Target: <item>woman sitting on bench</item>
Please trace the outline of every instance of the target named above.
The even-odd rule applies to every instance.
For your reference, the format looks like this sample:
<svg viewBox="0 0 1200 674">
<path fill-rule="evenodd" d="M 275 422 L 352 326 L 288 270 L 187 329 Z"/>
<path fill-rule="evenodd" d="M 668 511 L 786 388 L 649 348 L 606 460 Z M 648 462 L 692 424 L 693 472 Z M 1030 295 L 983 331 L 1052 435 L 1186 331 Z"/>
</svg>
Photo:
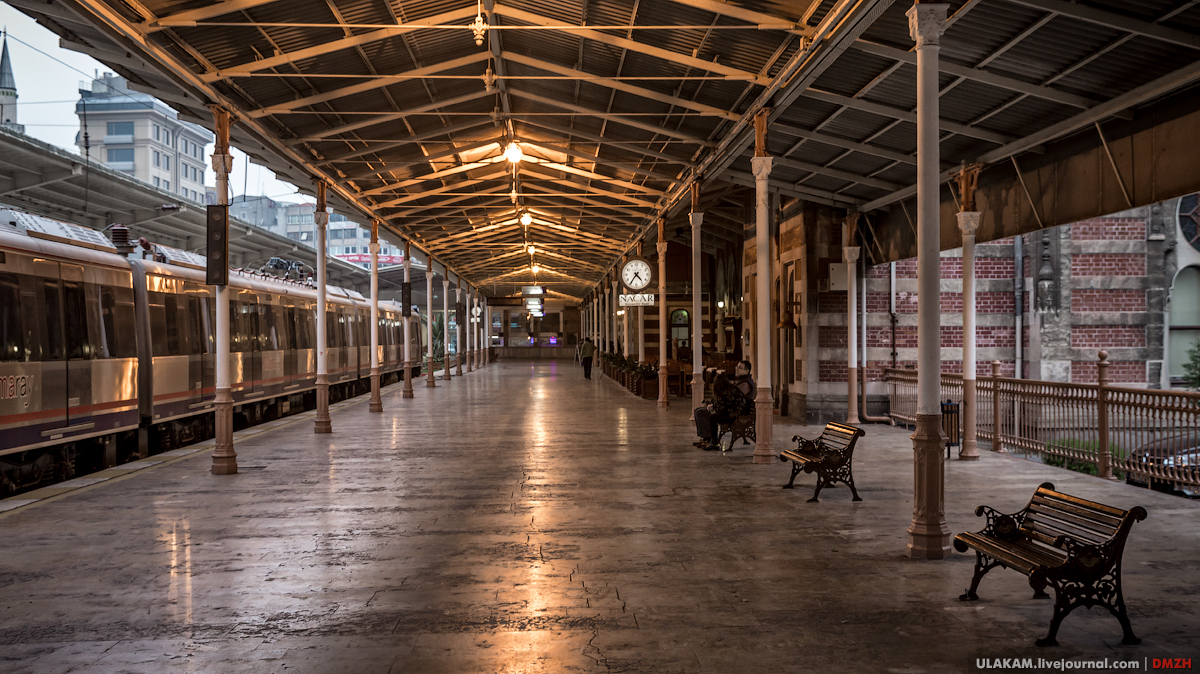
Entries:
<svg viewBox="0 0 1200 674">
<path fill-rule="evenodd" d="M 755 412 L 753 400 L 744 395 L 738 387 L 731 383 L 727 376 L 722 373 L 716 376 L 713 387 L 713 403 L 695 410 L 695 420 L 697 433 L 702 439 L 692 444 L 706 451 L 720 450 L 718 429 L 720 424 L 732 423 L 738 416 Z"/>
</svg>

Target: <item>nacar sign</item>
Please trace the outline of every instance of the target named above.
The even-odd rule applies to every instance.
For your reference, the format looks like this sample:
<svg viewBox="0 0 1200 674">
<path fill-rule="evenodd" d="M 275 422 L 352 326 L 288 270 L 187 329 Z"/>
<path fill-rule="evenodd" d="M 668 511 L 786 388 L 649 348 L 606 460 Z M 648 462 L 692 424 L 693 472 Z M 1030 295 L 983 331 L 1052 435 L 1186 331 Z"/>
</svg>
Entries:
<svg viewBox="0 0 1200 674">
<path fill-rule="evenodd" d="M 656 298 L 655 294 L 619 294 L 619 306 L 654 306 Z"/>
</svg>

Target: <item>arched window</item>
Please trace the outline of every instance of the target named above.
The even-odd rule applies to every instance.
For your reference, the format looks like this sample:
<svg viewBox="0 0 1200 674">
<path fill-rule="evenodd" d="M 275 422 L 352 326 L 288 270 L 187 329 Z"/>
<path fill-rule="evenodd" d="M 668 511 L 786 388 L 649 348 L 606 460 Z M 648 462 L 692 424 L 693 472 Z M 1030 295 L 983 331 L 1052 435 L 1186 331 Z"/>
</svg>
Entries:
<svg viewBox="0 0 1200 674">
<path fill-rule="evenodd" d="M 1172 378 L 1182 377 L 1184 373 L 1183 366 L 1187 361 L 1187 353 L 1192 346 L 1200 342 L 1200 267 L 1192 266 L 1183 269 L 1177 274 L 1171 294 L 1169 346 L 1169 373 Z"/>
<path fill-rule="evenodd" d="M 670 337 L 682 348 L 689 347 L 690 329 L 689 311 L 682 309 L 677 309 L 670 314 L 670 324 L 671 328 Z"/>
</svg>

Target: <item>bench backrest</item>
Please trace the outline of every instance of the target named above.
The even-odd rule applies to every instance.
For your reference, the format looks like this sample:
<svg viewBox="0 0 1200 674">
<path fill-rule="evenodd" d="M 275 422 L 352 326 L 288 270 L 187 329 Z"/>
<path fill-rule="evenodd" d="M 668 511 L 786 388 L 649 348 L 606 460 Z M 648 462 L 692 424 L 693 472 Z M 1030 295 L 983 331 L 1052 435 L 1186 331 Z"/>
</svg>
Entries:
<svg viewBox="0 0 1200 674">
<path fill-rule="evenodd" d="M 1127 511 L 1121 509 L 1056 491 L 1052 483 L 1043 483 L 1035 493 L 1025 511 L 1021 530 L 1027 537 L 1047 545 L 1055 545 L 1060 536 L 1068 536 L 1082 543 L 1103 547 L 1112 542 L 1114 553 L 1119 554 L 1133 522 L 1145 519 L 1146 511 L 1140 506 Z"/>
<path fill-rule="evenodd" d="M 829 422 L 816 442 L 825 448 L 844 454 L 853 447 L 858 437 L 865 436 L 865 430 L 837 422 Z"/>
</svg>

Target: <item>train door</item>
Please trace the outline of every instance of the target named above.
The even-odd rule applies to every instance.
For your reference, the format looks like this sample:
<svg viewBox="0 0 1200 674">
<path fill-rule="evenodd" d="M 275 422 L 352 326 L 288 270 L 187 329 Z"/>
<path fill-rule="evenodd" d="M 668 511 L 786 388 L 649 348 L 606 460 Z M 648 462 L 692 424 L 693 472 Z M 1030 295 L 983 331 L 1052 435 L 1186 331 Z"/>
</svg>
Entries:
<svg viewBox="0 0 1200 674">
<path fill-rule="evenodd" d="M 34 290 L 36 299 L 42 308 L 39 318 L 41 338 L 40 378 L 41 390 L 41 407 L 48 430 L 56 430 L 68 425 L 68 383 L 67 379 L 68 373 L 62 311 L 62 296 L 59 263 L 36 258 L 32 263 L 36 286 Z"/>
<path fill-rule="evenodd" d="M 67 362 L 67 404 L 68 426 L 86 424 L 92 417 L 92 349 L 87 314 L 86 294 L 82 265 L 60 263 L 63 297 L 62 310 Z"/>
<path fill-rule="evenodd" d="M 246 307 L 248 307 L 246 328 L 249 341 L 247 354 L 249 358 L 247 377 L 247 392 L 256 394 L 261 393 L 263 388 L 263 358 L 265 318 L 263 314 L 267 306 L 256 302 L 247 302 Z M 252 300 L 253 296 L 247 297 Z"/>
</svg>

